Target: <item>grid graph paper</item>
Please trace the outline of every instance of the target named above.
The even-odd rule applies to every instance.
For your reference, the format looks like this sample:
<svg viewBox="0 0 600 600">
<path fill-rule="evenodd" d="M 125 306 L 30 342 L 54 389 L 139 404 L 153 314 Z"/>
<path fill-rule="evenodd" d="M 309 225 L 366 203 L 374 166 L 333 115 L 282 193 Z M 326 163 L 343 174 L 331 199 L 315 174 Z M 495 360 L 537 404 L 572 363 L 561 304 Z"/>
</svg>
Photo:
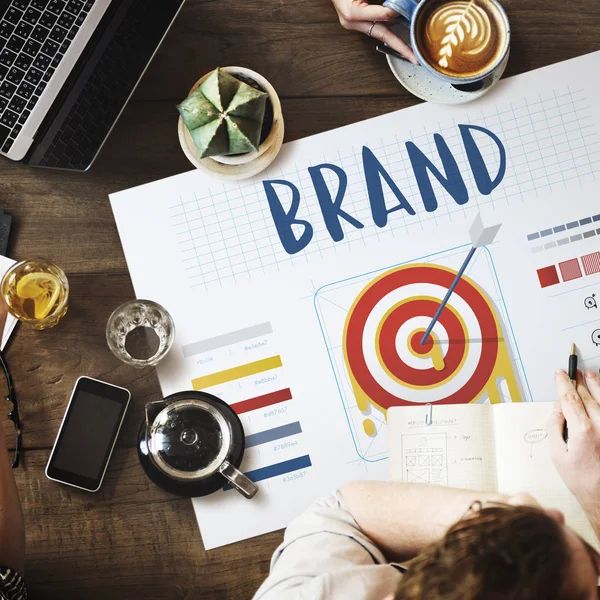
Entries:
<svg viewBox="0 0 600 600">
<path fill-rule="evenodd" d="M 458 121 L 431 123 L 417 130 L 403 131 L 402 136 L 392 132 L 369 146 L 416 211 L 414 216 L 402 210 L 392 213 L 385 228 L 380 228 L 373 224 L 362 167 L 362 144 L 341 149 L 334 154 L 315 158 L 311 164 L 269 170 L 264 179 L 284 179 L 294 184 L 300 191 L 302 202 L 296 218 L 308 220 L 313 225 L 314 237 L 306 249 L 295 255 L 286 254 L 275 228 L 260 177 L 237 184 L 216 184 L 210 191 L 200 190 L 170 200 L 170 216 L 190 285 L 208 290 L 250 279 L 253 275 L 273 273 L 284 267 L 325 258 L 328 253 L 364 246 L 375 240 L 382 240 L 422 228 L 424 224 L 444 226 L 474 207 L 490 203 L 508 205 L 573 185 L 595 178 L 600 166 L 600 151 L 598 134 L 584 90 L 564 86 L 500 104 L 493 110 L 474 110 Z M 469 193 L 469 203 L 459 206 L 435 178 L 431 177 L 439 208 L 433 213 L 425 212 L 405 145 L 411 139 L 443 172 L 433 137 L 433 133 L 440 133 L 448 144 L 458 164 Z M 487 197 L 477 191 L 460 136 L 458 123 L 482 126 L 494 132 L 505 145 L 507 157 L 506 175 L 500 185 Z M 349 178 L 342 208 L 365 225 L 363 229 L 356 229 L 342 220 L 345 238 L 335 243 L 328 234 L 307 167 L 323 163 L 332 163 L 343 168 Z M 487 136 L 474 136 L 491 173 L 497 166 L 497 148 Z M 338 184 L 336 175 L 325 169 L 325 179 L 334 196 Z M 395 205 L 394 197 L 385 195 L 389 206 Z M 289 202 L 289 198 L 281 198 L 284 205 Z"/>
</svg>

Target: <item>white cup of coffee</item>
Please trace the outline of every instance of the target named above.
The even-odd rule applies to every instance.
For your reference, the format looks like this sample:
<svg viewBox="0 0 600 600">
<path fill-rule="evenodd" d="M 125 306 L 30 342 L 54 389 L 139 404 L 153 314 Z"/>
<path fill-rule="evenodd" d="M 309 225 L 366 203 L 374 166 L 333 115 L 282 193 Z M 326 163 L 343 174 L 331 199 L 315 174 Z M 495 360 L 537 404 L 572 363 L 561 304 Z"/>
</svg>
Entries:
<svg viewBox="0 0 600 600">
<path fill-rule="evenodd" d="M 501 68 L 510 48 L 510 26 L 507 15 L 501 5 L 495 0 L 422 0 L 418 3 L 414 0 L 386 0 L 383 5 L 399 13 L 410 28 L 410 36 L 412 48 L 420 64 L 434 76 L 460 88 L 477 90 L 485 79 Z"/>
</svg>

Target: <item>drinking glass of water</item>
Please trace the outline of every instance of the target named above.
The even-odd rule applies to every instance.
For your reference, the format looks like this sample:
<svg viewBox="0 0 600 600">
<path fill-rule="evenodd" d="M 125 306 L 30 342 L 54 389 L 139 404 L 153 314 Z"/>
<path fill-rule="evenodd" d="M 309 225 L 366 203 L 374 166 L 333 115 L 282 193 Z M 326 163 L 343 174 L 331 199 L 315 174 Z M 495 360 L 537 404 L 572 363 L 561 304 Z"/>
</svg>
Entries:
<svg viewBox="0 0 600 600">
<path fill-rule="evenodd" d="M 133 300 L 120 305 L 110 316 L 107 324 L 106 333 L 107 344 L 112 352 L 124 363 L 139 368 L 156 365 L 169 351 L 174 341 L 175 329 L 173 321 L 166 309 L 157 303 L 149 300 Z"/>
</svg>

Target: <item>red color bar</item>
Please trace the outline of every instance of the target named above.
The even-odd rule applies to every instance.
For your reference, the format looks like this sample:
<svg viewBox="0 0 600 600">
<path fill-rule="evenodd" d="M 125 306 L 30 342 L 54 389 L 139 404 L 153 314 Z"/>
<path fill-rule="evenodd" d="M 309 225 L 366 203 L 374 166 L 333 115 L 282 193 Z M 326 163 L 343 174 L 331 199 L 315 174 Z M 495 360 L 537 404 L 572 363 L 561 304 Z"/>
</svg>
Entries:
<svg viewBox="0 0 600 600">
<path fill-rule="evenodd" d="M 280 390 L 243 401 L 231 405 L 231 408 L 239 415 L 250 411 L 280 403 L 292 399 L 291 389 L 288 388 Z"/>
<path fill-rule="evenodd" d="M 562 277 L 563 281 L 565 282 L 582 277 L 582 274 L 578 259 L 574 258 L 566 261 L 561 262 L 558 264 Z"/>
<path fill-rule="evenodd" d="M 537 270 L 537 273 L 541 287 L 543 288 L 551 286 L 560 283 L 560 282 L 557 270 L 553 264 L 549 266 Z"/>
<path fill-rule="evenodd" d="M 581 257 L 581 260 L 583 264 L 585 274 L 588 275 L 594 274 L 600 272 L 600 252 L 593 252 L 595 253 L 588 254 Z"/>
</svg>

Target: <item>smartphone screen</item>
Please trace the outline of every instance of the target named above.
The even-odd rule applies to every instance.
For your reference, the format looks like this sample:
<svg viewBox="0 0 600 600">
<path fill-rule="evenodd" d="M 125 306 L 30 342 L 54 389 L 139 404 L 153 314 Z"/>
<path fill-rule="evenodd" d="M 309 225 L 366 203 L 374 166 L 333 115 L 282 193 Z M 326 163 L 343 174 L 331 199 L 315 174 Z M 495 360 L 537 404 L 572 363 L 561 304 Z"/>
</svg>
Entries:
<svg viewBox="0 0 600 600">
<path fill-rule="evenodd" d="M 82 376 L 76 383 L 46 470 L 47 476 L 52 479 L 91 491 L 99 489 L 121 426 L 129 400 L 130 394 L 126 389 Z"/>
</svg>

